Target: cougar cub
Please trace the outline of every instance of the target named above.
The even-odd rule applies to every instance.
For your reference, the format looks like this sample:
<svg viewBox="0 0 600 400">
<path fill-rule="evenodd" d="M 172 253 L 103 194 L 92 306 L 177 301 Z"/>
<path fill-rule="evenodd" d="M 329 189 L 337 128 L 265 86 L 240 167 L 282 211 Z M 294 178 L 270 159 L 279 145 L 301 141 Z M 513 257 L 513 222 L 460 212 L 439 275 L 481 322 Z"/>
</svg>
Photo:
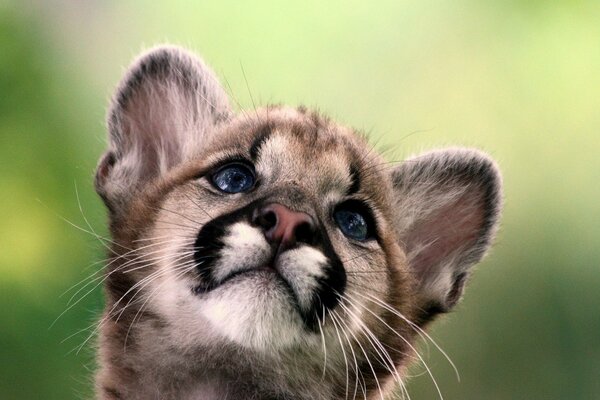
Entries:
<svg viewBox="0 0 600 400">
<path fill-rule="evenodd" d="M 449 311 L 460 298 L 472 266 L 482 259 L 496 231 L 501 204 L 501 179 L 495 163 L 477 150 L 458 148 L 432 151 L 392 166 L 375 153 L 359 134 L 305 108 L 274 106 L 235 114 L 214 74 L 196 56 L 176 47 L 158 47 L 136 60 L 115 92 L 108 115 L 109 147 L 98 164 L 95 187 L 109 209 L 112 240 L 111 259 L 105 271 L 106 308 L 100 324 L 98 395 L 100 399 L 384 399 L 397 389 L 404 392 L 403 372 L 408 363 L 421 358 L 414 347 L 425 326 L 439 314 Z"/>
</svg>

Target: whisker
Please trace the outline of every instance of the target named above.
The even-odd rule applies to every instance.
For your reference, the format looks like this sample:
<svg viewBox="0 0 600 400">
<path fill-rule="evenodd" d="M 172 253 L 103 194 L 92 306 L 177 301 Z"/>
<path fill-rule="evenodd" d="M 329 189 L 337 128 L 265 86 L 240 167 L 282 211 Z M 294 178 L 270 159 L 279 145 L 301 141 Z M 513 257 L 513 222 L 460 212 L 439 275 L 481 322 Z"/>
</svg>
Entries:
<svg viewBox="0 0 600 400">
<path fill-rule="evenodd" d="M 162 250 L 159 250 L 148 253 L 139 255 L 113 270 L 104 275 L 98 276 L 90 280 L 87 278 L 83 280 L 89 280 L 89 281 L 73 294 L 67 303 L 67 307 L 55 320 L 51 325 L 50 328 L 68 311 L 94 291 L 112 275 L 117 272 L 123 272 L 124 269 L 147 261 L 142 258 L 152 254 L 160 252 Z M 73 303 L 74 298 L 91 284 L 99 280 L 101 280 L 77 300 Z M 124 272 L 126 273 L 138 269 L 145 267 L 151 263 L 142 264 L 142 267 L 131 268 Z M 108 267 L 122 257 L 118 257 L 106 265 Z M 162 244 L 162 243 L 158 243 L 144 246 L 140 249 Z M 160 256 L 158 259 L 154 258 L 148 258 L 148 261 L 160 260 Z M 105 268 L 92 275 L 92 277 L 107 269 Z M 169 241 L 165 241 L 164 243 L 169 243 Z M 177 239 L 173 240 L 174 243 Z"/>
<path fill-rule="evenodd" d="M 349 381 L 349 371 L 348 362 L 346 354 L 344 347 L 338 328 L 338 326 L 334 318 L 332 318 L 333 325 L 337 335 L 341 350 L 343 355 L 345 366 L 346 381 L 345 392 L 345 399 L 348 399 Z"/>
<path fill-rule="evenodd" d="M 204 207 L 203 207 L 194 199 L 186 192 L 184 192 L 184 194 L 188 199 L 189 200 L 205 214 L 210 220 L 214 219 L 214 217 L 208 213 Z"/>
<path fill-rule="evenodd" d="M 343 303 L 339 303 L 349 314 L 354 316 L 359 323 L 363 331 L 367 334 L 367 338 L 383 363 L 382 364 L 391 374 L 395 381 L 399 383 L 403 391 L 407 393 L 404 382 L 403 382 L 391 357 L 380 341 L 367 325 L 363 322 L 361 318 L 355 314 L 348 308 L 343 305 Z M 347 297 L 343 300 L 346 300 L 354 308 L 358 310 L 358 307 Z"/>
<path fill-rule="evenodd" d="M 381 344 L 379 340 L 369 327 L 362 321 L 362 319 L 353 312 L 341 302 L 339 304 L 346 312 L 354 317 L 358 321 L 361 328 L 366 333 L 366 337 L 369 342 L 373 347 L 382 362 L 382 364 L 392 375 L 396 379 L 400 380 L 396 367 L 389 354 Z M 345 299 L 352 307 L 357 308 L 348 298 Z"/>
<path fill-rule="evenodd" d="M 364 306 L 361 307 L 370 313 L 394 333 L 403 341 L 404 341 L 407 346 L 413 350 L 427 371 L 432 380 L 440 398 L 440 400 L 443 400 L 443 396 L 440 389 L 438 384 L 433 375 L 429 367 L 422 357 L 412 344 L 398 332 L 393 328 L 379 316 L 372 311 L 368 308 Z"/>
<path fill-rule="evenodd" d="M 102 327 L 108 320 L 116 316 L 115 312 L 115 308 L 131 290 L 130 288 L 127 293 L 122 296 L 113 306 L 110 311 L 106 311 L 104 317 L 96 324 L 94 329 L 80 345 L 77 348 L 76 355 L 84 348 L 87 343 Z M 132 303 L 136 298 L 137 294 L 139 294 L 144 287 L 140 287 L 140 288 L 133 296 L 127 304 L 121 311 L 117 317 L 116 322 L 120 319 L 124 312 Z M 156 271 L 150 275 L 157 279 L 161 275 L 154 275 L 157 273 L 164 271 L 169 271 L 166 269 L 163 269 Z M 151 279 L 146 283 L 148 284 L 154 279 Z"/>
<path fill-rule="evenodd" d="M 384 400 L 383 392 L 373 366 L 365 350 L 360 341 L 356 337 L 354 333 L 349 329 L 350 334 L 358 345 L 362 352 L 365 357 L 365 360 L 368 364 L 372 373 L 380 394 L 381 400 Z M 335 309 L 330 311 L 331 315 L 336 315 Z M 338 315 L 338 319 L 347 326 L 347 325 Z M 365 392 L 365 400 L 366 400 L 366 390 Z"/>
<path fill-rule="evenodd" d="M 161 206 L 156 206 L 158 207 L 153 207 L 154 210 L 160 210 L 172 213 L 173 214 L 181 217 L 188 221 L 194 223 L 192 224 L 196 224 L 192 226 L 182 225 L 180 226 L 190 228 L 194 229 L 198 229 L 197 228 L 198 221 L 194 220 L 190 218 L 184 214 L 166 208 Z"/>
<path fill-rule="evenodd" d="M 129 249 L 115 242 L 108 238 L 101 236 L 82 227 L 81 227 L 62 216 L 51 209 L 40 200 L 36 199 L 41 205 L 45 207 L 50 211 L 57 217 L 71 226 L 78 230 L 88 234 L 92 236 L 101 242 L 104 246 L 106 242 L 113 244 L 117 246 L 124 247 L 127 251 Z M 111 248 L 109 251 L 113 251 Z"/>
<path fill-rule="evenodd" d="M 58 297 L 64 296 L 64 295 L 86 281 L 103 272 L 109 267 L 113 264 L 121 259 L 125 258 L 129 255 L 143 249 L 160 244 L 164 243 L 166 242 L 159 242 L 146 246 L 136 248 L 118 256 L 109 260 L 108 264 L 105 264 L 104 268 L 100 269 L 69 288 Z M 67 303 L 68 306 L 75 296 L 84 288 L 88 286 L 91 282 L 88 282 L 71 297 Z M 96 280 L 102 278 L 102 275 L 93 279 L 92 282 Z M 104 260 L 100 262 L 105 262 L 108 260 Z"/>
<path fill-rule="evenodd" d="M 399 317 L 403 320 L 416 331 L 419 336 L 425 340 L 429 340 L 447 360 L 453 369 L 458 381 L 460 381 L 460 377 L 459 372 L 456 366 L 449 356 L 433 338 L 424 330 L 416 324 L 408 319 L 397 310 L 382 300 L 375 297 L 371 295 L 368 296 L 371 297 L 366 299 L 379 304 L 382 307 L 393 313 Z M 359 293 L 355 293 L 362 297 L 364 296 Z"/>
<path fill-rule="evenodd" d="M 322 376 L 321 380 L 324 380 L 326 372 L 327 362 L 327 354 L 326 341 L 323 329 L 323 326 L 325 322 L 325 306 L 323 306 L 323 317 L 322 321 L 318 314 L 318 312 L 316 312 L 316 316 L 318 320 L 319 324 L 318 324 L 321 337 L 322 341 L 323 348 L 324 362 L 323 367 Z M 320 299 L 319 297 L 319 301 L 321 301 Z"/>
<path fill-rule="evenodd" d="M 245 71 L 242 63 L 240 59 L 240 66 L 242 73 L 246 86 L 249 95 L 257 118 L 258 119 L 259 117 L 256 105 L 250 89 Z"/>
<path fill-rule="evenodd" d="M 138 310 L 129 326 L 125 337 L 124 344 L 124 352 L 127 345 L 128 338 L 130 334 L 132 328 L 135 323 L 137 318 L 141 315 L 141 313 L 146 305 L 155 293 L 165 285 L 169 281 L 166 281 L 156 287 L 147 297 L 145 301 Z M 173 269 L 175 271 L 178 273 L 174 276 L 174 279 L 177 279 L 195 267 L 195 262 L 190 264 L 184 264 Z M 165 268 L 165 274 L 170 271 Z"/>
<path fill-rule="evenodd" d="M 358 385 L 360 381 L 358 376 L 359 370 L 357 361 L 354 349 L 349 339 L 347 334 L 343 328 L 341 321 L 339 321 L 340 329 L 346 340 L 350 348 L 354 363 L 355 378 L 353 395 L 352 399 L 355 400 L 357 393 L 358 389 Z M 366 393 L 364 392 L 364 388 L 361 383 L 361 387 L 366 398 Z M 336 315 L 332 315 L 332 319 L 336 319 Z M 363 379 L 364 382 L 364 376 Z M 348 382 L 347 385 L 348 388 Z M 362 378 L 362 373 L 361 376 Z"/>
</svg>

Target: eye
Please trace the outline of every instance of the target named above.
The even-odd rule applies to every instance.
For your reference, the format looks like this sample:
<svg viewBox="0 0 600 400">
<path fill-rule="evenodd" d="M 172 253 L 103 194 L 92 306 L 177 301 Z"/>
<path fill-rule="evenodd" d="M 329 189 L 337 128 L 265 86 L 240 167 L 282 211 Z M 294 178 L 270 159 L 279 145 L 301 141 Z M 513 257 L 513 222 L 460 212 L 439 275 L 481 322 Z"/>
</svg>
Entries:
<svg viewBox="0 0 600 400">
<path fill-rule="evenodd" d="M 369 219 L 359 211 L 350 209 L 343 207 L 345 208 L 340 208 L 334 212 L 334 218 L 337 224 L 344 235 L 352 239 L 363 241 L 370 237 L 370 229 L 366 219 Z"/>
<path fill-rule="evenodd" d="M 253 187 L 255 182 L 255 177 L 254 173 L 250 167 L 244 164 L 238 162 L 229 164 L 223 166 L 212 175 L 211 179 L 214 186 L 223 192 L 233 194 L 247 191 Z"/>
</svg>

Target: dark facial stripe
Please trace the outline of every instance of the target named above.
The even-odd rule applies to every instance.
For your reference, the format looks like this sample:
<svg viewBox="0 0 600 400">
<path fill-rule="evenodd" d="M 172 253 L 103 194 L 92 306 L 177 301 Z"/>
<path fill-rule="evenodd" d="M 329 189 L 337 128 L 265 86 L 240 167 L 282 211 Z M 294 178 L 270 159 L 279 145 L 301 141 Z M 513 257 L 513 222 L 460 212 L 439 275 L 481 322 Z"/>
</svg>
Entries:
<svg viewBox="0 0 600 400">
<path fill-rule="evenodd" d="M 228 228 L 233 224 L 244 219 L 248 220 L 258 201 L 256 201 L 231 213 L 222 215 L 213 219 L 202 227 L 196 238 L 195 245 L 196 250 L 194 255 L 197 267 L 196 268 L 202 280 L 202 285 L 197 289 L 203 291 L 207 291 L 212 289 L 216 283 L 213 278 L 212 274 L 212 270 L 216 261 L 216 258 L 224 246 L 223 239 Z"/>
<path fill-rule="evenodd" d="M 322 316 L 323 308 L 327 310 L 332 310 L 340 300 L 340 296 L 344 293 L 347 283 L 347 277 L 346 272 L 341 260 L 335 251 L 327 235 L 323 235 L 323 251 L 329 262 L 329 266 L 325 271 L 325 276 L 319 279 L 319 285 L 313 296 L 313 306 L 311 312 L 302 314 L 305 323 L 309 330 L 316 332 L 318 328 L 319 320 L 319 316 Z"/>
<path fill-rule="evenodd" d="M 272 133 L 271 124 L 267 123 L 261 127 L 254 140 L 249 150 L 251 159 L 254 161 L 256 161 L 261 148 L 268 139 Z"/>
<path fill-rule="evenodd" d="M 360 190 L 360 180 L 359 171 L 357 167 L 351 163 L 350 167 L 350 171 L 351 185 L 348 190 L 347 195 L 352 195 L 358 193 Z"/>
</svg>

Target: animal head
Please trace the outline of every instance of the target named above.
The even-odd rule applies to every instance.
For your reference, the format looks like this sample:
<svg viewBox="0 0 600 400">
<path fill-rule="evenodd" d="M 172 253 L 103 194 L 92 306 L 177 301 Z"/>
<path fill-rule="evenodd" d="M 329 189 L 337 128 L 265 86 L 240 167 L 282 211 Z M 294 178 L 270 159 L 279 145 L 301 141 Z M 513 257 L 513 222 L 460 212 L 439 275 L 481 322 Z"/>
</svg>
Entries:
<svg viewBox="0 0 600 400">
<path fill-rule="evenodd" d="M 460 298 L 473 266 L 485 255 L 497 228 L 501 202 L 501 180 L 496 164 L 480 151 L 458 148 L 431 151 L 396 164 L 387 163 L 359 134 L 305 108 L 274 106 L 235 113 L 215 75 L 194 55 L 175 47 L 158 47 L 143 55 L 132 65 L 114 95 L 108 115 L 109 145 L 97 168 L 96 188 L 109 210 L 113 257 L 106 270 L 107 305 L 103 325 L 104 360 L 126 369 L 132 377 L 147 364 L 167 377 L 176 368 L 181 376 L 235 376 L 258 393 L 295 398 L 340 398 L 349 391 L 369 396 L 383 392 L 390 382 L 401 380 L 400 372 L 415 355 L 415 338 L 436 315 L 450 310 Z"/>
</svg>

